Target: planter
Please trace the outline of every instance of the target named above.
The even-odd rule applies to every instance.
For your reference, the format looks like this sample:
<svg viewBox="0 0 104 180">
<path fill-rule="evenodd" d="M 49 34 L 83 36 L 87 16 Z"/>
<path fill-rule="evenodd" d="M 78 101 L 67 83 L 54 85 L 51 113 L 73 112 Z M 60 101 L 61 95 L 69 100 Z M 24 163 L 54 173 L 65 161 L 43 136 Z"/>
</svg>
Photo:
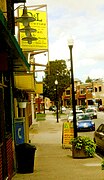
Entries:
<svg viewBox="0 0 104 180">
<path fill-rule="evenodd" d="M 74 145 L 72 145 L 72 157 L 75 158 L 88 158 L 89 157 L 87 153 L 85 151 L 83 146 L 81 149 L 76 149 Z"/>
<path fill-rule="evenodd" d="M 102 167 L 102 170 L 104 170 L 104 165 L 100 166 Z"/>
<path fill-rule="evenodd" d="M 104 160 L 103 158 L 101 165 L 102 170 L 104 170 Z"/>
<path fill-rule="evenodd" d="M 19 102 L 19 108 L 26 108 L 26 106 L 27 102 Z"/>
<path fill-rule="evenodd" d="M 88 137 L 82 136 L 77 136 L 79 137 L 72 138 L 71 142 L 72 146 L 72 154 L 73 158 L 83 158 L 94 157 L 95 152 L 96 148 L 96 145 L 94 141 Z"/>
</svg>

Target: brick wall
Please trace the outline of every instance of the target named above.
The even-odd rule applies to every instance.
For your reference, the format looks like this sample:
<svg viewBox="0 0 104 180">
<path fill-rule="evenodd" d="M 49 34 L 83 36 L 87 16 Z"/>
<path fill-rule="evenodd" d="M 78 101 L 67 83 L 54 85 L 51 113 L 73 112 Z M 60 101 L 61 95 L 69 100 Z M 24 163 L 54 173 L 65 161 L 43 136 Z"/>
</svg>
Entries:
<svg viewBox="0 0 104 180">
<path fill-rule="evenodd" d="M 12 141 L 12 137 L 9 137 L 6 142 L 6 146 L 7 160 L 7 168 L 8 176 L 8 180 L 11 180 L 11 178 L 13 175 L 13 166 L 14 168 L 13 163 L 13 154 Z"/>
</svg>

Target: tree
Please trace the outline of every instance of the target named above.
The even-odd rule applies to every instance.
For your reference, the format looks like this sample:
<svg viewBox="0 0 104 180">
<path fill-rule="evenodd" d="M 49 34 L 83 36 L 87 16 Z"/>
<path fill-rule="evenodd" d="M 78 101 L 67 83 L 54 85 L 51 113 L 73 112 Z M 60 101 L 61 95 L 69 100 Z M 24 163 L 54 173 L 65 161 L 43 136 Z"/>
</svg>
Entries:
<svg viewBox="0 0 104 180">
<path fill-rule="evenodd" d="M 58 82 L 57 89 L 58 99 L 61 99 L 62 95 L 66 88 L 70 86 L 70 71 L 68 71 L 65 60 L 56 60 L 54 61 L 50 61 L 50 74 L 48 74 L 48 66 L 46 70 L 47 70 L 45 74 L 45 78 L 43 80 L 44 85 L 43 87 L 43 91 L 44 97 L 46 97 L 50 98 L 51 101 L 54 101 L 56 96 L 56 92 L 55 90 L 56 88 L 55 82 L 56 78 Z"/>
<path fill-rule="evenodd" d="M 85 82 L 87 83 L 92 82 L 92 80 L 88 75 L 88 77 Z"/>
</svg>

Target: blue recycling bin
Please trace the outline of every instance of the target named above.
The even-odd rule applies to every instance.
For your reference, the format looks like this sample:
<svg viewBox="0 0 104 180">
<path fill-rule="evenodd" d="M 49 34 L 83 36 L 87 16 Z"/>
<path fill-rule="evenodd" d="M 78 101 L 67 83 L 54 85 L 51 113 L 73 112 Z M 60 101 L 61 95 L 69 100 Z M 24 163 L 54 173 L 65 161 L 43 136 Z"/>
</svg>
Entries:
<svg viewBox="0 0 104 180">
<path fill-rule="evenodd" d="M 29 143 L 24 143 L 22 144 L 16 145 L 16 156 L 17 168 L 17 172 L 20 173 L 24 173 L 22 174 L 27 173 L 33 173 L 34 169 L 34 165 L 35 155 L 36 148 L 35 145 L 33 145 Z"/>
<path fill-rule="evenodd" d="M 21 144 L 25 142 L 25 118 L 23 117 L 18 117 L 20 118 L 16 118 L 14 122 L 15 134 L 15 141 L 16 145 L 19 144 Z"/>
</svg>

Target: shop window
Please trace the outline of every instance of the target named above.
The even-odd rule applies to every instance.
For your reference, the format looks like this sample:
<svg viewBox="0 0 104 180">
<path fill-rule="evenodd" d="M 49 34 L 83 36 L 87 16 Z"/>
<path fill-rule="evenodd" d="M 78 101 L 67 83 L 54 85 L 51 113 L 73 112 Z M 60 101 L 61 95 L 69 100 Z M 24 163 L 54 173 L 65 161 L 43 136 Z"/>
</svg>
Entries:
<svg viewBox="0 0 104 180">
<path fill-rule="evenodd" d="M 8 80 L 9 76 L 7 72 L 2 73 L 1 71 L 0 74 L 0 83 L 2 84 L 9 85 L 9 78 Z"/>
<path fill-rule="evenodd" d="M 66 90 L 66 95 L 70 95 L 70 90 Z"/>
<path fill-rule="evenodd" d="M 74 93 L 76 94 L 77 92 L 75 89 Z"/>
<path fill-rule="evenodd" d="M 86 93 L 85 88 L 81 89 L 80 90 L 80 94 L 85 94 Z"/>
<path fill-rule="evenodd" d="M 99 86 L 99 92 L 103 91 L 102 90 L 101 86 Z"/>
<path fill-rule="evenodd" d="M 89 93 L 93 92 L 93 88 L 92 87 L 88 87 L 87 89 L 88 93 Z"/>
<path fill-rule="evenodd" d="M 95 86 L 95 92 L 97 92 L 97 88 Z"/>
</svg>

